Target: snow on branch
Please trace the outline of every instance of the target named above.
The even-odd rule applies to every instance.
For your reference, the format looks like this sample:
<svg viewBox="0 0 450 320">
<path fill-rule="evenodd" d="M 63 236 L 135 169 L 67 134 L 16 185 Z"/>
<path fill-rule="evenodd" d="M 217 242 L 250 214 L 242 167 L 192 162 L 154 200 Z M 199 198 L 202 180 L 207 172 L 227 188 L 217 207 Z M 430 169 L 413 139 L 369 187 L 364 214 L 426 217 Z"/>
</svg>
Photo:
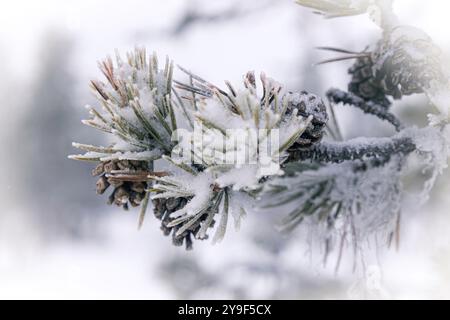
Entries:
<svg viewBox="0 0 450 320">
<path fill-rule="evenodd" d="M 370 114 L 375 116 L 382 120 L 386 121 L 393 125 L 396 130 L 399 131 L 404 128 L 403 124 L 400 121 L 394 114 L 390 113 L 386 107 L 378 104 L 371 101 L 366 101 L 359 97 L 354 94 L 337 89 L 331 89 L 326 92 L 326 95 L 330 102 L 337 103 L 343 103 L 344 105 L 348 105 L 353 106 L 361 110 L 367 114 Z"/>
<path fill-rule="evenodd" d="M 338 163 L 350 160 L 364 160 L 370 158 L 384 159 L 396 154 L 407 154 L 415 150 L 415 146 L 412 140 L 407 137 L 397 137 L 393 138 L 358 138 L 343 142 L 324 142 L 318 145 L 312 147 L 306 150 L 299 150 L 291 154 L 291 161 L 301 161 L 308 160 L 322 162 Z"/>
<path fill-rule="evenodd" d="M 426 34 L 415 28 L 398 24 L 389 0 L 336 1 L 332 0 L 297 0 L 299 4 L 319 11 L 327 17 L 346 16 L 370 12 L 383 29 L 383 37 L 369 50 L 357 52 L 327 47 L 322 48 L 345 56 L 331 59 L 327 62 L 356 59 L 351 69 L 348 90 L 330 89 L 325 94 L 331 107 L 339 103 L 352 106 L 391 124 L 397 132 L 393 136 L 380 138 L 364 137 L 348 140 L 334 134 L 330 123 L 339 128 L 335 115 L 319 95 L 304 91 L 293 92 L 262 72 L 259 77 L 252 71 L 246 73 L 241 83 L 236 86 L 226 81 L 223 88 L 180 66 L 176 69 L 169 57 L 161 64 L 156 54 L 148 55 L 145 49 L 137 48 L 122 58 L 117 52 L 115 60 L 109 57 L 98 64 L 105 80 L 92 80 L 91 87 L 98 101 L 98 107 L 87 107 L 90 117 L 82 123 L 109 136 L 112 141 L 108 146 L 74 143 L 84 154 L 70 156 L 71 159 L 96 162 L 91 174 L 97 177 L 96 192 L 102 194 L 111 189 L 107 202 L 123 208 L 140 207 L 138 226 L 142 226 L 147 208 L 150 204 L 164 234 L 171 237 L 174 245 L 192 249 L 194 241 L 207 239 L 213 230 L 212 243 L 221 242 L 232 220 L 237 228 L 245 216 L 258 206 L 277 208 L 276 213 L 282 213 L 285 207 L 291 205 L 280 229 L 290 231 L 304 223 L 316 228 L 325 245 L 327 254 L 339 238 L 342 244 L 348 235 L 356 249 L 361 240 L 375 233 L 382 232 L 393 238 L 405 193 L 401 182 L 409 157 L 416 157 L 431 174 L 424 187 L 422 199 L 431 191 L 437 178 L 447 166 L 449 154 L 449 124 L 450 86 L 436 46 Z M 394 101 L 413 94 L 426 94 L 440 113 L 430 117 L 429 127 L 421 128 L 406 128 L 390 110 L 395 107 Z M 158 170 L 159 163 L 164 164 L 164 170 Z"/>
</svg>

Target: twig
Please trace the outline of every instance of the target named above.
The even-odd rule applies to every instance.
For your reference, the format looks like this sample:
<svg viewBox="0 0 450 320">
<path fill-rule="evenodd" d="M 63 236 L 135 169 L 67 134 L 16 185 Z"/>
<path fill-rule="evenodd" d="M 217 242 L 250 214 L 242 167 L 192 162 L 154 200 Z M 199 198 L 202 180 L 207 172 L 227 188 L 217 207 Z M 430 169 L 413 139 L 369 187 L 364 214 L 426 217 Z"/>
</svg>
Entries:
<svg viewBox="0 0 450 320">
<path fill-rule="evenodd" d="M 379 159 L 389 158 L 391 156 L 395 154 L 408 154 L 415 150 L 416 146 L 410 138 L 392 138 L 368 138 L 362 143 L 358 143 L 358 139 L 345 142 L 325 142 L 315 145 L 308 149 L 304 149 L 292 150 L 289 160 L 292 161 L 297 161 L 312 160 L 320 162 L 339 163 L 350 160 L 361 160 L 370 158 Z"/>
<path fill-rule="evenodd" d="M 331 89 L 327 91 L 326 95 L 330 102 L 337 103 L 342 103 L 346 105 L 350 105 L 358 108 L 364 112 L 375 116 L 380 119 L 388 122 L 394 126 L 397 131 L 401 131 L 404 127 L 398 118 L 393 114 L 389 112 L 387 108 L 381 105 L 375 103 L 371 101 L 367 101 L 351 93 L 347 92 L 337 89 Z"/>
</svg>

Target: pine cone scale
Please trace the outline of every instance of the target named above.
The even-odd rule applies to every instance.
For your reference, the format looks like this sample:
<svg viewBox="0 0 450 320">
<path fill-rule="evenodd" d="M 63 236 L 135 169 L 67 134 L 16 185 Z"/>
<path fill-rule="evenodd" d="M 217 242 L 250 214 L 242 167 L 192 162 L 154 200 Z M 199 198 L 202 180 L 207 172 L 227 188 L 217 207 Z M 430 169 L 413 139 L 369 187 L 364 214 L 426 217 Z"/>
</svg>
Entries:
<svg viewBox="0 0 450 320">
<path fill-rule="evenodd" d="M 122 207 L 127 210 L 130 204 L 133 207 L 138 207 L 141 203 L 145 195 L 147 184 L 141 181 L 126 181 L 115 178 L 115 171 L 120 170 L 123 172 L 137 172 L 135 171 L 144 172 L 148 167 L 148 163 L 144 161 L 112 160 L 108 161 L 104 161 L 98 164 L 92 171 L 93 176 L 100 176 L 96 183 L 96 188 L 97 194 L 103 194 L 110 186 L 114 189 L 109 196 L 107 203 Z"/>
</svg>

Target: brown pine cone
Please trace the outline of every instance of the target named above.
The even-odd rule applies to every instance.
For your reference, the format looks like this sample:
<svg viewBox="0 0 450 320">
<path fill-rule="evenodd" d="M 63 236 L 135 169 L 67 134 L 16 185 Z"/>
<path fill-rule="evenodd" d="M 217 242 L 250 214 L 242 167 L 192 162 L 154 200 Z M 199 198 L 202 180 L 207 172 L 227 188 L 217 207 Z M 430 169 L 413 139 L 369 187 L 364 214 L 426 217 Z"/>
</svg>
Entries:
<svg viewBox="0 0 450 320">
<path fill-rule="evenodd" d="M 145 161 L 119 160 L 102 161 L 93 169 L 92 174 L 94 176 L 100 176 L 96 184 L 96 193 L 102 195 L 111 185 L 114 190 L 110 195 L 108 199 L 108 204 L 114 204 L 128 210 L 129 206 L 135 207 L 139 206 L 144 198 L 147 185 L 146 181 L 123 181 L 115 177 L 114 173 L 118 171 L 130 173 L 146 171 L 148 167 L 148 163 Z"/>
<path fill-rule="evenodd" d="M 195 239 L 197 234 L 201 227 L 201 223 L 207 218 L 208 214 L 206 213 L 192 226 L 187 230 L 178 236 L 176 236 L 177 231 L 184 225 L 182 224 L 173 227 L 169 227 L 168 224 L 175 219 L 170 217 L 171 212 L 172 213 L 183 208 L 187 204 L 190 199 L 184 198 L 171 198 L 165 199 L 159 198 L 152 200 L 154 209 L 154 214 L 157 219 L 161 220 L 161 229 L 166 236 L 172 235 L 172 243 L 176 246 L 182 246 L 184 243 L 186 250 L 191 250 L 193 247 L 193 239 Z M 214 227 L 214 220 L 210 226 L 210 227 Z M 207 237 L 200 239 L 200 240 L 204 240 L 208 238 Z"/>
</svg>

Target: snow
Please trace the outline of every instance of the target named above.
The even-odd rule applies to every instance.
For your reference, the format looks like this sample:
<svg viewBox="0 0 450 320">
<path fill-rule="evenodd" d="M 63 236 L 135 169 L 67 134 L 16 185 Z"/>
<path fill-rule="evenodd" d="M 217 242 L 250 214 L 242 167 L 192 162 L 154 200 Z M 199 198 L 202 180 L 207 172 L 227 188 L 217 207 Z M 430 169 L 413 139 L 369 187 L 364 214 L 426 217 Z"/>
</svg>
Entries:
<svg viewBox="0 0 450 320">
<path fill-rule="evenodd" d="M 349 15 L 354 14 L 358 14 L 365 13 L 369 6 L 371 2 L 370 0 L 346 0 L 342 1 L 336 0 L 297 0 L 296 2 L 301 5 L 311 8 L 315 9 L 326 14 L 326 17 L 332 17 Z"/>
<path fill-rule="evenodd" d="M 215 183 L 222 188 L 229 187 L 236 191 L 241 190 L 251 190 L 259 188 L 259 180 L 263 177 L 282 174 L 281 165 L 283 159 L 284 151 L 296 141 L 301 134 L 305 131 L 312 119 L 313 115 L 306 117 L 298 114 L 298 109 L 290 110 L 289 114 L 284 112 L 281 104 L 285 105 L 295 100 L 305 103 L 307 112 L 318 114 L 317 105 L 305 100 L 305 95 L 297 96 L 293 94 L 281 95 L 279 105 L 269 104 L 261 105 L 261 98 L 253 87 L 238 90 L 232 103 L 228 101 L 228 97 L 215 95 L 204 98 L 195 114 L 194 130 L 190 131 L 183 129 L 176 132 L 178 143 L 173 154 L 174 158 L 190 166 L 192 162 L 206 166 L 206 171 L 213 173 L 217 176 Z M 261 78 L 266 87 L 266 91 L 279 86 L 275 81 L 261 74 Z"/>
<path fill-rule="evenodd" d="M 441 124 L 445 124 L 450 122 L 450 94 L 447 86 L 442 86 L 442 84 L 434 84 L 430 89 L 427 94 L 432 104 L 436 108 L 439 113 L 436 115 L 429 115 L 430 125 L 434 126 L 438 126 Z"/>
<path fill-rule="evenodd" d="M 196 176 L 178 176 L 174 177 L 175 180 L 183 183 L 182 186 L 186 191 L 192 192 L 193 198 L 189 201 L 187 205 L 181 209 L 172 213 L 171 217 L 191 216 L 197 215 L 201 210 L 209 205 L 211 201 L 212 195 L 212 189 L 213 177 L 210 173 L 204 172 L 206 173 L 201 173 Z"/>
<path fill-rule="evenodd" d="M 224 188 L 228 186 L 232 186 L 234 190 L 240 190 L 246 187 L 252 187 L 257 186 L 258 183 L 257 166 L 245 165 L 244 166 L 230 170 L 223 174 L 219 178 L 215 179 L 219 186 Z"/>
<path fill-rule="evenodd" d="M 102 161 L 119 160 L 129 160 L 148 161 L 152 161 L 160 158 L 163 153 L 160 149 L 156 149 L 152 150 L 139 152 L 118 152 L 107 156 L 103 156 L 99 159 Z"/>
<path fill-rule="evenodd" d="M 418 197 L 419 201 L 418 202 L 422 204 L 428 200 L 432 189 L 434 187 L 439 176 L 443 174 L 444 170 L 448 168 L 448 163 L 450 156 L 450 144 L 449 125 L 443 128 L 437 127 L 432 127 L 432 126 L 420 129 L 414 128 L 407 130 L 404 134 L 412 138 L 422 159 L 423 167 L 422 171 L 429 174 L 430 176 L 426 182 L 425 180 L 423 191 Z"/>
</svg>

